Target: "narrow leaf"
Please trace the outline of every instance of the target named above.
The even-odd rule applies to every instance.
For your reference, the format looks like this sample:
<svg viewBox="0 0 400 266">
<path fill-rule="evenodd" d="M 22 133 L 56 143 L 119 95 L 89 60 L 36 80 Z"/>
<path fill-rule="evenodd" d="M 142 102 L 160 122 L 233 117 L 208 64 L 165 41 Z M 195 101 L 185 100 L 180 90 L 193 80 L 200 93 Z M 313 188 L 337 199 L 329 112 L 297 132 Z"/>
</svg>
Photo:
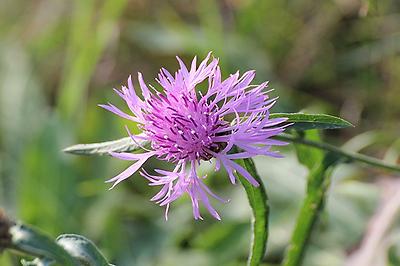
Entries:
<svg viewBox="0 0 400 266">
<path fill-rule="evenodd" d="M 266 248 L 267 244 L 268 234 L 268 223 L 269 207 L 267 203 L 268 200 L 265 188 L 261 179 L 256 170 L 254 163 L 252 159 L 244 159 L 242 160 L 237 160 L 237 162 L 245 168 L 257 181 L 260 185 L 256 187 L 249 183 L 245 178 L 238 174 L 238 177 L 246 192 L 252 211 L 253 215 L 252 224 L 252 240 L 248 262 L 248 266 L 253 266 L 260 265 L 265 253 Z"/>
<path fill-rule="evenodd" d="M 269 116 L 271 118 L 288 118 L 287 123 L 294 123 L 290 128 L 301 131 L 305 130 L 316 129 L 336 129 L 341 128 L 352 127 L 353 125 L 349 122 L 341 118 L 329 115 L 323 114 L 314 114 L 292 113 L 274 113 Z"/>
<path fill-rule="evenodd" d="M 307 247 L 308 241 L 317 221 L 319 214 L 323 208 L 324 202 L 326 197 L 326 193 L 330 183 L 330 173 L 332 168 L 338 161 L 340 157 L 332 153 L 328 153 L 320 164 L 311 171 L 308 177 L 307 192 L 298 216 L 292 236 L 291 241 L 288 247 L 286 255 L 283 262 L 283 266 L 297 266 L 301 265 Z"/>
<path fill-rule="evenodd" d="M 130 151 L 141 150 L 144 145 L 145 147 L 148 143 L 146 141 L 142 141 L 138 140 L 136 144 L 130 137 L 127 137 L 116 140 L 97 143 L 85 144 L 79 144 L 68 147 L 63 150 L 64 152 L 73 154 L 82 155 L 93 155 L 95 154 L 100 155 L 107 154 L 110 152 L 125 152 Z"/>
<path fill-rule="evenodd" d="M 65 234 L 58 237 L 56 241 L 61 246 L 72 256 L 85 266 L 109 266 L 109 264 L 105 258 L 100 252 L 94 244 L 88 239 L 80 235 L 70 234 Z"/>
</svg>

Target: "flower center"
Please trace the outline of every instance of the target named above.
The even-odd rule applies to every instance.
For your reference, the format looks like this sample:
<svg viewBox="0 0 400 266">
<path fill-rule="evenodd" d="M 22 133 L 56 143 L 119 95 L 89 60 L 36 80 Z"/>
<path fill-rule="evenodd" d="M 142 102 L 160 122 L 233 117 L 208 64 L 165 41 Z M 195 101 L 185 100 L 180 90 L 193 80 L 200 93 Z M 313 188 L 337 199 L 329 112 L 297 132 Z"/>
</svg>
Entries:
<svg viewBox="0 0 400 266">
<path fill-rule="evenodd" d="M 147 101 L 149 107 L 145 117 L 147 122 L 143 128 L 151 140 L 153 149 L 159 152 L 159 155 L 164 156 L 167 160 L 178 161 L 183 159 L 192 160 L 210 160 L 212 156 L 209 151 L 217 151 L 221 148 L 221 144 L 214 141 L 216 130 L 227 124 L 224 121 L 220 120 L 218 115 L 212 113 L 206 103 L 199 103 L 196 96 L 188 94 L 175 94 L 167 92 L 167 95 L 158 94 Z"/>
</svg>

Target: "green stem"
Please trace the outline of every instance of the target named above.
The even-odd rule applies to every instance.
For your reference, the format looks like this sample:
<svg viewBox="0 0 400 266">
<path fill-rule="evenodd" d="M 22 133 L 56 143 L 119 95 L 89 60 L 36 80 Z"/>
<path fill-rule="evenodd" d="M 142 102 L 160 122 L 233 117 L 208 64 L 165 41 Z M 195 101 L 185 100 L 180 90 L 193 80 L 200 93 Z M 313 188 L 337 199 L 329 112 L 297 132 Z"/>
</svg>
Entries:
<svg viewBox="0 0 400 266">
<path fill-rule="evenodd" d="M 296 266 L 301 265 L 308 242 L 315 224 L 322 209 L 324 204 L 326 192 L 330 182 L 330 173 L 329 169 L 338 161 L 339 157 L 330 153 L 325 156 L 323 161 L 311 171 L 308 178 L 307 193 L 302 206 L 300 210 L 292 236 L 290 244 L 288 247 L 287 252 L 282 265 L 285 266 Z"/>
<path fill-rule="evenodd" d="M 387 164 L 382 161 L 378 159 L 357 153 L 349 152 L 341 149 L 332 145 L 326 143 L 318 142 L 313 141 L 283 133 L 275 137 L 276 139 L 286 141 L 293 142 L 313 147 L 338 154 L 350 160 L 354 160 L 378 167 L 384 169 L 397 172 L 400 172 L 400 166 L 393 165 Z"/>
<path fill-rule="evenodd" d="M 256 266 L 260 265 L 264 257 L 266 249 L 268 237 L 268 222 L 269 212 L 268 199 L 266 191 L 261 178 L 258 174 L 253 160 L 250 158 L 246 159 L 236 160 L 236 162 L 246 169 L 257 181 L 259 184 L 258 188 L 249 183 L 248 180 L 239 174 L 236 175 L 244 188 L 246 192 L 253 215 L 252 220 L 252 237 L 250 251 L 247 264 L 249 266 Z M 235 151 L 238 151 L 235 146 Z"/>
</svg>

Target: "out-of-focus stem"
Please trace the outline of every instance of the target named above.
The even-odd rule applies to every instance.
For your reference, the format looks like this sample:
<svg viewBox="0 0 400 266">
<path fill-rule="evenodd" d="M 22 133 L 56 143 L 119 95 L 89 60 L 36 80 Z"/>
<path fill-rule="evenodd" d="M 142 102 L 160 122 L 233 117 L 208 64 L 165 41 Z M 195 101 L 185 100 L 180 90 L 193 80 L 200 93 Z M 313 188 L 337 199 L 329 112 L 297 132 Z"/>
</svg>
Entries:
<svg viewBox="0 0 400 266">
<path fill-rule="evenodd" d="M 378 159 L 372 157 L 357 153 L 349 152 L 330 144 L 319 142 L 308 140 L 300 137 L 296 137 L 289 134 L 281 134 L 275 137 L 276 139 L 286 141 L 293 142 L 313 147 L 327 151 L 332 152 L 348 159 L 361 162 L 377 167 L 387 170 L 398 172 L 400 172 L 400 166 L 392 165 L 386 163 Z"/>
<path fill-rule="evenodd" d="M 328 153 L 324 158 L 324 160 L 309 173 L 308 180 L 306 197 L 300 210 L 292 236 L 283 264 L 285 266 L 297 266 L 301 264 L 309 239 L 319 214 L 324 204 L 326 192 L 330 182 L 329 175 L 330 177 L 330 168 L 340 159 L 334 154 Z"/>
</svg>

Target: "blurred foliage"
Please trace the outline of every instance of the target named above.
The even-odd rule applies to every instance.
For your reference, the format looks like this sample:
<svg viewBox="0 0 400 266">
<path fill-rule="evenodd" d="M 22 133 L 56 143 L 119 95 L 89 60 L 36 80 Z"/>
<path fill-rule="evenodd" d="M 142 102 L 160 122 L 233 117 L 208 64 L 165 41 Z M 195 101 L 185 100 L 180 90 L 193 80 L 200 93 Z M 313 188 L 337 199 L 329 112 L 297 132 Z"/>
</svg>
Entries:
<svg viewBox="0 0 400 266">
<path fill-rule="evenodd" d="M 208 0 L 204 1 L 86 0 L 81 1 L 43 0 L 34 1 L 2 0 L 0 4 L 0 139 L 0 205 L 14 216 L 44 229 L 54 237 L 64 232 L 84 234 L 94 241 L 115 265 L 183 265 L 190 261 L 191 265 L 230 265 L 243 264 L 247 257 L 251 214 L 244 192 L 239 186 L 231 186 L 225 176 L 212 173 L 211 186 L 222 195 L 232 200 L 228 205 L 216 204 L 224 221 L 218 222 L 209 217 L 202 222 L 193 221 L 187 197 L 173 204 L 168 223 L 163 220 L 163 210 L 148 200 L 156 191 L 148 186 L 143 178 L 133 177 L 109 193 L 103 181 L 127 165 L 123 162 L 105 157 L 74 157 L 63 154 L 60 149 L 75 143 L 115 139 L 126 135 L 123 126 L 125 122 L 98 108 L 97 104 L 117 99 L 111 89 L 124 83 L 129 75 L 141 71 L 148 82 L 152 82 L 157 70 L 162 66 L 172 70 L 178 68 L 173 56 L 179 55 L 187 60 L 195 55 L 202 57 L 211 49 L 220 59 L 225 75 L 238 70 L 256 69 L 258 81 L 270 80 L 274 96 L 280 96 L 275 112 L 294 112 L 304 109 L 339 115 L 355 124 L 355 128 L 330 131 L 325 138 L 336 144 L 348 139 L 353 141 L 347 147 L 396 162 L 399 152 L 398 137 L 400 128 L 400 2 L 395 0 L 276 1 L 272 0 Z M 330 193 L 317 232 L 313 237 L 303 265 L 342 265 L 348 254 L 357 248 L 366 231 L 366 226 L 384 194 L 379 181 L 395 177 L 351 165 L 338 166 L 333 173 Z M 294 148 L 285 149 L 286 159 L 255 158 L 256 165 L 268 192 L 271 209 L 269 242 L 265 262 L 272 265 L 280 262 L 289 239 L 301 200 L 304 194 L 307 169 L 296 160 Z M 0 265 L 16 265 L 18 261 L 11 253 L 0 256 Z M 394 243 L 387 256 L 392 264 L 397 255 Z M 377 137 L 361 138 L 360 133 L 374 129 Z M 154 167 L 155 161 L 150 161 L 146 167 Z M 205 164 L 204 171 L 210 170 Z"/>
</svg>

